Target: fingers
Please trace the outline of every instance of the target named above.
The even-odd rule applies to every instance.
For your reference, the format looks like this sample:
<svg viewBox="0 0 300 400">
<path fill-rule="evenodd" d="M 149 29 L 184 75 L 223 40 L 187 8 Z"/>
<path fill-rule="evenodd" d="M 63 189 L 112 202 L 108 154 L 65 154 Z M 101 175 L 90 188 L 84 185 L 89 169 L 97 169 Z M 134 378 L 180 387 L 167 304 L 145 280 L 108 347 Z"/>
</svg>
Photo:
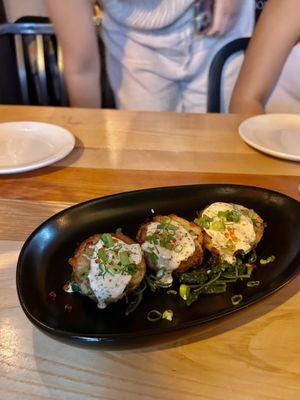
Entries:
<svg viewBox="0 0 300 400">
<path fill-rule="evenodd" d="M 210 37 L 220 36 L 224 36 L 234 25 L 239 15 L 241 6 L 241 2 L 237 2 L 234 0 L 216 0 L 215 5 L 213 19 L 213 23 L 211 27 L 207 32 L 206 35 Z"/>
</svg>

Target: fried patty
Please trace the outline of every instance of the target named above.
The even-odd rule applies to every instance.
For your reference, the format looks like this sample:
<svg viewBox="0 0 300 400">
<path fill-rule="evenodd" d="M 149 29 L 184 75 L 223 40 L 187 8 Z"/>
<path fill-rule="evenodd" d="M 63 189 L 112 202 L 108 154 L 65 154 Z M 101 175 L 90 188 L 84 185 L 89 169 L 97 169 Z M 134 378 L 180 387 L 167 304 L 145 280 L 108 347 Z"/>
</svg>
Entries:
<svg viewBox="0 0 300 400">
<path fill-rule="evenodd" d="M 182 218 L 174 214 L 171 214 L 166 217 L 169 218 L 171 222 L 174 221 L 177 223 L 192 235 L 194 241 L 195 249 L 193 253 L 188 257 L 182 261 L 181 261 L 179 265 L 173 272 L 178 275 L 186 271 L 190 268 L 197 266 L 201 264 L 203 259 L 203 238 L 202 231 L 197 225 Z M 149 225 L 152 222 L 156 222 L 161 223 L 166 216 L 159 215 L 154 217 L 151 222 L 146 223 L 142 224 L 137 234 L 136 241 L 141 244 L 141 245 L 147 241 L 147 233 Z M 158 270 L 159 266 L 155 265 L 153 261 L 147 252 L 143 252 L 148 266 L 154 270 Z"/>
<path fill-rule="evenodd" d="M 69 259 L 69 263 L 73 269 L 73 276 L 75 281 L 79 288 L 81 293 L 88 296 L 94 300 L 96 300 L 95 296 L 91 288 L 89 280 L 88 274 L 90 270 L 90 256 L 91 246 L 94 246 L 98 243 L 102 236 L 102 234 L 95 234 L 82 242 L 77 248 L 73 257 Z M 122 297 L 131 293 L 134 289 L 138 287 L 143 279 L 146 271 L 146 265 L 143 256 L 140 264 L 138 264 L 136 272 L 131 276 L 131 279 L 123 293 Z M 131 238 L 125 235 L 117 233 L 109 234 L 114 238 L 118 239 L 129 245 L 136 244 Z"/>
<path fill-rule="evenodd" d="M 230 203 L 226 203 L 232 206 L 236 209 L 241 211 L 241 213 L 249 218 L 252 222 L 255 235 L 255 239 L 251 244 L 249 251 L 247 253 L 254 249 L 260 241 L 263 235 L 265 226 L 264 222 L 260 216 L 253 210 L 251 210 L 241 205 Z M 216 247 L 214 247 L 211 236 L 203 228 L 203 243 L 205 248 L 215 255 L 220 256 L 222 255 Z M 244 252 L 238 249 L 233 253 L 233 256 L 244 255 Z M 202 217 L 209 206 L 208 206 L 197 215 L 200 217 Z M 224 236 L 224 242 L 226 240 Z"/>
</svg>

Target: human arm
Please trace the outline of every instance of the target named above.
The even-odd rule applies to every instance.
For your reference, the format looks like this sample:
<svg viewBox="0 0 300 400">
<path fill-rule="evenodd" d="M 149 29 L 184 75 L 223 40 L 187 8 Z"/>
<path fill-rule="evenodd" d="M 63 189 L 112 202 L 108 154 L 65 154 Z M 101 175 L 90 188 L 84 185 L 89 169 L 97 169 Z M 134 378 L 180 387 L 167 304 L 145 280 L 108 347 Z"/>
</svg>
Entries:
<svg viewBox="0 0 300 400">
<path fill-rule="evenodd" d="M 300 38 L 300 4 L 299 0 L 269 0 L 259 20 L 253 36 L 248 47 L 243 65 L 238 79 L 234 89 L 229 110 L 230 112 L 256 114 L 264 112 L 264 106 L 272 90 L 275 85 L 286 60 L 292 48 Z"/>
<path fill-rule="evenodd" d="M 91 2 L 88 0 L 46 0 L 49 15 L 53 23 L 63 53 L 64 73 L 71 105 L 75 107 L 86 107 L 97 108 L 101 106 L 100 71 L 100 67 L 99 52 L 96 33 L 93 24 L 93 14 Z"/>
<path fill-rule="evenodd" d="M 223 36 L 232 28 L 236 21 L 239 16 L 244 0 L 215 0 L 213 16 L 213 20 L 211 28 L 207 31 L 206 36 Z"/>
</svg>

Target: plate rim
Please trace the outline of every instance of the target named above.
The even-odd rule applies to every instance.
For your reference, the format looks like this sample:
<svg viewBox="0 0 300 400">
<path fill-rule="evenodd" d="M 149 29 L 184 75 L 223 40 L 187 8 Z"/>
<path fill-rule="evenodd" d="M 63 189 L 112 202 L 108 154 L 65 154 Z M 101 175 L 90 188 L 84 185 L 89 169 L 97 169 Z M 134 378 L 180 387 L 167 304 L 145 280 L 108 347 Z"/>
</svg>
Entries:
<svg viewBox="0 0 300 400">
<path fill-rule="evenodd" d="M 300 161 L 300 155 L 294 155 L 289 153 L 276 151 L 260 145 L 253 141 L 247 137 L 247 133 L 243 131 L 246 125 L 252 120 L 256 119 L 260 119 L 276 117 L 281 117 L 294 116 L 295 118 L 299 118 L 299 129 L 300 127 L 300 115 L 296 114 L 280 113 L 273 113 L 271 114 L 261 114 L 257 115 L 247 118 L 241 122 L 238 128 L 239 135 L 243 141 L 253 148 L 262 152 L 269 155 L 286 160 L 293 161 Z"/>
<path fill-rule="evenodd" d="M 60 125 L 50 123 L 41 121 L 26 121 L 10 121 L 0 123 L 0 128 L 5 125 L 20 125 L 20 126 L 28 124 L 49 126 L 53 128 L 61 130 L 61 134 L 65 135 L 66 139 L 70 142 L 65 146 L 65 149 L 55 153 L 57 154 L 55 155 L 34 163 L 26 164 L 24 166 L 10 167 L 6 168 L 0 166 L 0 175 L 19 173 L 27 172 L 41 168 L 50 165 L 59 161 L 66 157 L 74 148 L 76 143 L 76 139 L 74 134 L 68 129 Z"/>
<path fill-rule="evenodd" d="M 266 192 L 282 196 L 295 203 L 300 210 L 300 202 L 297 200 L 283 193 L 262 187 L 246 185 L 215 183 L 213 184 L 199 184 L 185 185 L 167 186 L 135 190 L 117 193 L 91 199 L 75 204 L 56 213 L 40 224 L 28 237 L 24 243 L 19 254 L 16 271 L 16 282 L 18 298 L 22 309 L 29 320 L 38 328 L 47 334 L 79 343 L 83 343 L 87 342 L 94 343 L 107 343 L 112 342 L 116 344 L 124 339 L 145 338 L 152 335 L 157 335 L 176 332 L 181 330 L 198 326 L 232 314 L 248 307 L 264 299 L 270 295 L 276 292 L 296 278 L 300 273 L 300 262 L 298 267 L 277 287 L 266 290 L 263 295 L 260 295 L 238 305 L 229 307 L 226 311 L 222 311 L 206 318 L 202 321 L 197 320 L 183 322 L 179 326 L 161 327 L 156 327 L 136 332 L 110 333 L 106 334 L 96 333 L 84 333 L 72 332 L 53 328 L 43 323 L 33 316 L 27 308 L 24 300 L 21 295 L 21 281 L 20 277 L 21 271 L 21 262 L 24 252 L 34 236 L 46 225 L 72 209 L 107 200 L 125 195 L 142 193 L 169 189 L 200 188 L 206 187 L 217 188 L 223 187 L 236 189 L 243 188 Z M 299 251 L 296 256 L 296 262 L 300 261 L 300 255 Z"/>
</svg>

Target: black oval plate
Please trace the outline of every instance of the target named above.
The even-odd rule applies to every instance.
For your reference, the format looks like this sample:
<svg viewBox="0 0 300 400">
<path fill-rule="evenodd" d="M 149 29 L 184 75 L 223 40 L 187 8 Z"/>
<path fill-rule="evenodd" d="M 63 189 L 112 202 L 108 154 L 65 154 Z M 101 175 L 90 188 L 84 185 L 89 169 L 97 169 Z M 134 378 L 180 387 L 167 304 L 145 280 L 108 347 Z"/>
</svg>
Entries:
<svg viewBox="0 0 300 400">
<path fill-rule="evenodd" d="M 194 185 L 149 189 L 119 194 L 93 200 L 76 205 L 53 216 L 36 229 L 26 241 L 20 254 L 17 267 L 17 288 L 21 306 L 31 322 L 46 333 L 71 342 L 114 347 L 131 344 L 135 346 L 140 339 L 150 341 L 153 336 L 200 324 L 229 314 L 256 302 L 280 288 L 300 272 L 300 205 L 297 201 L 279 193 L 259 188 L 234 185 Z M 168 295 L 163 291 L 156 293 L 146 292 L 143 301 L 135 312 L 126 317 L 124 313 L 126 306 L 125 301 L 121 301 L 105 310 L 99 310 L 94 302 L 82 295 L 64 293 L 62 286 L 70 278 L 71 270 L 68 260 L 79 243 L 94 233 L 112 232 L 121 226 L 124 233 L 134 238 L 140 224 L 152 216 L 151 209 L 157 214 L 175 213 L 190 220 L 194 219 L 197 211 L 215 201 L 232 202 L 254 209 L 264 220 L 267 224 L 264 236 L 257 249 L 258 256 L 263 258 L 273 255 L 277 257 L 273 263 L 258 267 L 251 279 L 261 281 L 260 287 L 248 288 L 245 282 L 231 284 L 225 294 L 203 296 L 188 308 L 180 298 Z M 164 320 L 155 323 L 147 321 L 146 314 L 153 309 L 163 310 L 172 309 L 175 315 L 172 322 Z M 243 301 L 235 308 L 230 301 L 233 294 L 243 294 Z M 56 301 L 49 300 L 50 291 L 56 291 Z M 69 313 L 65 311 L 65 304 L 71 305 L 73 310 Z"/>
</svg>

